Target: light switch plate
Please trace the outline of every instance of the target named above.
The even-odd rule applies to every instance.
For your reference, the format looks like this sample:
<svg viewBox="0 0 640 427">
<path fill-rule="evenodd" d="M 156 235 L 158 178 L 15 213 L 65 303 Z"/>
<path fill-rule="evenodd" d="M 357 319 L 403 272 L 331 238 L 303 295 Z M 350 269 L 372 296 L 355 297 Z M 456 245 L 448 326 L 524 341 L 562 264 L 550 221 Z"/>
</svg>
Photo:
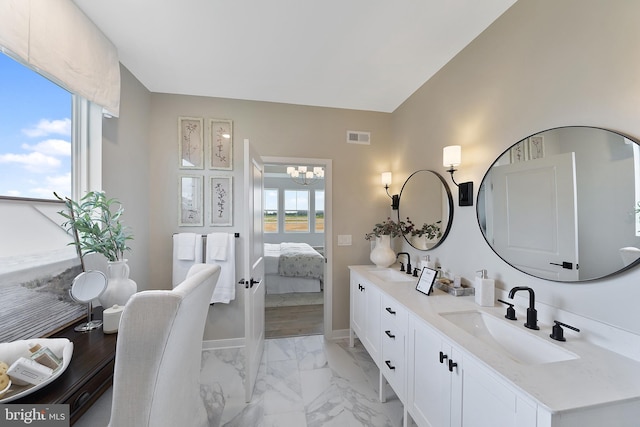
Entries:
<svg viewBox="0 0 640 427">
<path fill-rule="evenodd" d="M 352 235 L 338 235 L 338 246 L 351 246 L 352 244 Z"/>
</svg>

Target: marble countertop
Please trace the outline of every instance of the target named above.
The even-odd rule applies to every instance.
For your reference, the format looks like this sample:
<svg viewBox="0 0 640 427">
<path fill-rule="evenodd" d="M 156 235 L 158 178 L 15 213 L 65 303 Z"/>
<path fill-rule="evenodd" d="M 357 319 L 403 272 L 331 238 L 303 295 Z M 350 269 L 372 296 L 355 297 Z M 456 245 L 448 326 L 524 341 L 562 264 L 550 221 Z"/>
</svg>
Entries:
<svg viewBox="0 0 640 427">
<path fill-rule="evenodd" d="M 504 318 L 506 306 L 481 307 L 476 304 L 473 296 L 455 297 L 437 289 L 429 296 L 415 290 L 417 280 L 397 282 L 385 281 L 370 272 L 378 268 L 371 265 L 348 267 L 377 286 L 387 295 L 403 305 L 416 316 L 428 323 L 447 339 L 490 369 L 520 392 L 530 397 L 551 413 L 555 413 L 593 406 L 640 399 L 640 363 L 636 361 L 595 345 L 582 338 L 580 334 L 565 328 L 565 342 L 554 341 L 549 337 L 552 325 L 539 323 L 540 330 L 528 330 L 523 325 L 527 315 L 516 307 L 518 323 L 526 333 L 535 335 L 579 356 L 575 359 L 534 365 L 525 365 L 513 359 L 506 354 L 472 336 L 439 314 L 448 312 L 478 310 L 500 318 L 505 322 L 512 322 Z"/>
</svg>

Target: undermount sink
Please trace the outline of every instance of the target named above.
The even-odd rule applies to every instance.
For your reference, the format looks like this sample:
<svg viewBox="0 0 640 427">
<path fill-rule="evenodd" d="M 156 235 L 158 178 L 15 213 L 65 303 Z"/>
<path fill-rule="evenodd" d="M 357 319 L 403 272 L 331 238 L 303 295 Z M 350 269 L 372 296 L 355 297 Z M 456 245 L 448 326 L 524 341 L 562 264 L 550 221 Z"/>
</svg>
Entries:
<svg viewBox="0 0 640 427">
<path fill-rule="evenodd" d="M 381 279 L 386 281 L 399 282 L 406 282 L 413 281 L 417 282 L 417 278 L 413 277 L 412 275 L 389 268 L 382 269 L 376 269 L 369 271 L 374 275 Z"/>
<path fill-rule="evenodd" d="M 440 313 L 441 316 L 469 334 L 522 364 L 535 365 L 575 359 L 580 357 L 521 328 L 521 324 L 512 324 L 507 321 L 479 311 L 466 311 L 462 312 Z"/>
</svg>

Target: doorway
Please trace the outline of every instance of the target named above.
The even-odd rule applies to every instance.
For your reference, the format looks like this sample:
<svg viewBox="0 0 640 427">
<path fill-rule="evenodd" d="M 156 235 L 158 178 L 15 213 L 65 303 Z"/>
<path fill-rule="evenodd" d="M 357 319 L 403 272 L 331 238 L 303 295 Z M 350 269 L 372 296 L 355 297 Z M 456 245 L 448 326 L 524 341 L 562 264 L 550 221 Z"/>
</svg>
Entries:
<svg viewBox="0 0 640 427">
<path fill-rule="evenodd" d="M 331 329 L 331 187 L 331 160 L 302 158 L 263 157 L 265 165 L 264 198 L 264 224 L 266 297 L 265 302 L 265 338 L 275 338 L 310 335 L 330 335 Z"/>
</svg>

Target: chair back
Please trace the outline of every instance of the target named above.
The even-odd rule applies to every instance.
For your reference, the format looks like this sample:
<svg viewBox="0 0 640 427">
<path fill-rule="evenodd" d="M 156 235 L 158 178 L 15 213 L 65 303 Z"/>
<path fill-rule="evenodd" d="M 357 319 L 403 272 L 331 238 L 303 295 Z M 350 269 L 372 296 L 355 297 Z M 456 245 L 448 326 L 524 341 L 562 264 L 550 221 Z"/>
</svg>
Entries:
<svg viewBox="0 0 640 427">
<path fill-rule="evenodd" d="M 110 427 L 153 427 L 198 426 L 207 424 L 207 415 L 200 393 L 199 380 L 202 350 L 202 340 L 211 297 L 220 273 L 220 266 L 208 264 L 195 264 L 189 271 L 185 280 L 172 290 L 152 290 L 136 293 L 130 298 L 122 314 L 117 340 Z"/>
</svg>

